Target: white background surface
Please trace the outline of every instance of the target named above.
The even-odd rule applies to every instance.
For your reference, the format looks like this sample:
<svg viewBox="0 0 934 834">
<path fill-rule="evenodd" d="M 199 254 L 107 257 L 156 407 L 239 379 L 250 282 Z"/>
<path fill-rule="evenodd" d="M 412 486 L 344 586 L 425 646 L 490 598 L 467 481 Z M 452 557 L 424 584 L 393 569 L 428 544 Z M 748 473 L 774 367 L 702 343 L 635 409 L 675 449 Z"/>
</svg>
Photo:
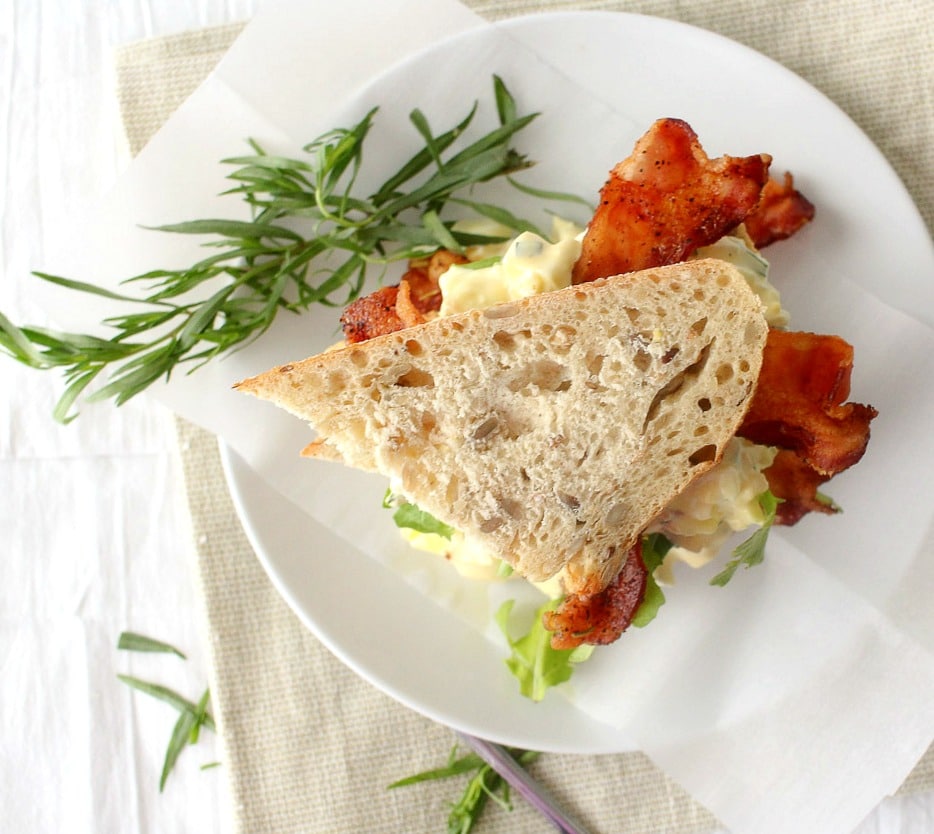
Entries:
<svg viewBox="0 0 934 834">
<path fill-rule="evenodd" d="M 89 410 L 70 427 L 58 427 L 49 416 L 61 386 L 57 376 L 26 370 L 3 358 L 0 367 L 0 491 L 0 530 L 7 545 L 0 591 L 0 808 L 4 830 L 25 832 L 230 831 L 231 825 L 223 769 L 198 770 L 217 756 L 209 732 L 197 748 L 185 751 L 162 796 L 157 792 L 162 756 L 176 716 L 169 707 L 127 689 L 115 679 L 119 671 L 164 683 L 197 700 L 207 679 L 199 609 L 190 580 L 190 547 L 170 414 L 140 398 L 117 411 L 106 404 Z M 41 309 L 30 298 L 30 269 L 40 268 L 61 227 L 104 194 L 129 161 L 119 122 L 112 65 L 114 47 L 138 39 L 248 18 L 255 3 L 249 0 L 203 0 L 182 4 L 0 0 L 0 252 L 0 309 L 16 322 L 45 323 Z M 934 830 L 934 795 L 887 801 L 858 831 L 863 834 Z M 129 628 L 172 642 L 188 653 L 189 660 L 122 653 L 114 649 L 118 633 Z"/>
</svg>

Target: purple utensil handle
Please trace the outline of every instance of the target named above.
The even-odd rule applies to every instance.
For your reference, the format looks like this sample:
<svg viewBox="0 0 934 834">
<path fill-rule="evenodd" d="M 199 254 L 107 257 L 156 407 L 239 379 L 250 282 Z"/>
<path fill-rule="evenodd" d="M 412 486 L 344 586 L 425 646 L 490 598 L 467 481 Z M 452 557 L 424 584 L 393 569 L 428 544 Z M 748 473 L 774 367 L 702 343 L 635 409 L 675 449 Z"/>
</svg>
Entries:
<svg viewBox="0 0 934 834">
<path fill-rule="evenodd" d="M 519 793 L 549 821 L 561 834 L 591 834 L 588 830 L 559 807 L 546 789 L 532 778 L 528 773 L 509 753 L 503 746 L 463 733 L 458 733 L 459 737 L 469 746 L 515 790 Z"/>
</svg>

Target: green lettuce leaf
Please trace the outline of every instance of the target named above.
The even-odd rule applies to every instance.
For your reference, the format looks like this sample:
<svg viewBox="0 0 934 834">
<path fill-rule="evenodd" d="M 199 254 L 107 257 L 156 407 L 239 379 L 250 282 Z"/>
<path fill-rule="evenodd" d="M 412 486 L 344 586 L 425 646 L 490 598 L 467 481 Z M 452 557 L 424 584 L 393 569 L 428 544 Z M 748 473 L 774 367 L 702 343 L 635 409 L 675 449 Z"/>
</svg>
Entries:
<svg viewBox="0 0 934 834">
<path fill-rule="evenodd" d="M 421 533 L 434 533 L 450 541 L 455 529 L 414 504 L 403 500 L 399 504 L 389 489 L 383 498 L 383 507 L 389 509 L 396 508 L 393 516 L 393 520 L 397 527 L 411 529 Z"/>
<path fill-rule="evenodd" d="M 663 534 L 654 533 L 643 537 L 642 546 L 642 558 L 648 572 L 645 591 L 643 599 L 632 620 L 632 626 L 643 628 L 655 618 L 660 608 L 665 603 L 665 596 L 654 577 L 654 572 L 661 564 L 665 556 L 673 545 Z"/>
<path fill-rule="evenodd" d="M 594 647 L 589 645 L 563 650 L 553 649 L 550 644 L 551 633 L 543 626 L 542 617 L 545 612 L 556 608 L 561 600 L 549 600 L 536 611 L 532 624 L 528 632 L 514 640 L 510 634 L 509 620 L 515 601 L 509 599 L 500 606 L 495 616 L 496 621 L 509 643 L 512 655 L 504 662 L 519 682 L 521 695 L 540 702 L 548 689 L 568 680 L 573 673 L 573 665 L 590 657 Z"/>
</svg>

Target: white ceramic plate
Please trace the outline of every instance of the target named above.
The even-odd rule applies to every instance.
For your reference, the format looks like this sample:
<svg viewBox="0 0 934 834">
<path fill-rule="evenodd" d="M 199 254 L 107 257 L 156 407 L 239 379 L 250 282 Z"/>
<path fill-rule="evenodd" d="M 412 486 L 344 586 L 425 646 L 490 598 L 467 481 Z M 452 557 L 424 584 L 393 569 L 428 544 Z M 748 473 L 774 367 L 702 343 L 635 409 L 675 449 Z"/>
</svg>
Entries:
<svg viewBox="0 0 934 834">
<path fill-rule="evenodd" d="M 848 322 L 843 307 L 809 303 L 809 286 L 816 272 L 845 271 L 848 279 L 876 294 L 881 248 L 891 275 L 884 287 L 885 301 L 895 309 L 912 311 L 928 325 L 934 322 L 934 288 L 914 281 L 919 268 L 931 273 L 932 256 L 928 235 L 909 197 L 881 154 L 841 111 L 798 77 L 757 53 L 705 31 L 664 20 L 623 14 L 583 13 L 533 15 L 475 31 L 438 44 L 375 80 L 347 110 L 360 113 L 376 103 L 389 108 L 400 90 L 414 95 L 437 86 L 438 71 L 452 54 L 475 61 L 478 72 L 496 72 L 499 52 L 491 49 L 490 32 L 538 55 L 507 79 L 514 94 L 521 95 L 541 77 L 540 60 L 557 67 L 563 77 L 584 87 L 632 128 L 611 147 L 590 147 L 583 136 L 575 173 L 586 168 L 588 178 L 571 184 L 577 193 L 595 195 L 607 171 L 658 116 L 683 117 L 695 128 L 710 155 L 770 152 L 776 160 L 773 172 L 794 171 L 799 186 L 818 205 L 818 220 L 797 238 L 768 252 L 797 328 L 846 333 Z M 232 452 L 224 450 L 228 481 L 245 529 L 271 579 L 305 624 L 339 657 L 363 677 L 412 709 L 463 731 L 513 745 L 542 750 L 597 753 L 633 749 L 631 734 L 593 719 L 559 696 L 535 705 L 521 698 L 503 665 L 503 650 L 394 574 L 391 569 L 358 551 L 310 516 L 301 516 Z M 553 174 L 562 167 L 550 152 L 548 133 L 539 131 L 533 153 Z M 834 495 L 844 501 L 863 487 L 847 480 Z M 562 112 L 562 101 L 549 100 L 533 105 L 553 114 Z M 875 579 L 857 572 L 851 581 L 870 583 Z M 889 566 L 892 582 L 900 576 L 901 567 Z M 848 568 L 830 563 L 844 578 Z"/>
</svg>

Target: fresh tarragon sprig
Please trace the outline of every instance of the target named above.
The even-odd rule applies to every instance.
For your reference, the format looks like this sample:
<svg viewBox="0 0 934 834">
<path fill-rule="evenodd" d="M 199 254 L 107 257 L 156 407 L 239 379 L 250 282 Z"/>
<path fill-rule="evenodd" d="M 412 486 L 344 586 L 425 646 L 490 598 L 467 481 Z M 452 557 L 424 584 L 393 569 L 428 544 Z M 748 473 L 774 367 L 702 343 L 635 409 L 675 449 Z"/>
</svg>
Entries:
<svg viewBox="0 0 934 834">
<path fill-rule="evenodd" d="M 768 537 L 775 520 L 778 506 L 781 501 L 770 490 L 766 490 L 758 496 L 758 502 L 763 512 L 764 520 L 760 527 L 747 539 L 735 548 L 730 559 L 722 570 L 708 581 L 712 585 L 725 586 L 731 579 L 741 565 L 747 569 L 762 563 L 765 555 L 765 548 Z"/>
<path fill-rule="evenodd" d="M 209 711 L 210 691 L 206 689 L 197 704 L 165 686 L 123 674 L 117 674 L 118 679 L 132 688 L 172 706 L 179 714 L 167 747 L 158 789 L 163 792 L 169 775 L 185 747 L 196 744 L 202 728 L 216 732 L 215 722 Z M 180 650 L 169 644 L 132 632 L 122 632 L 118 638 L 117 649 L 140 652 L 173 654 L 183 660 L 186 656 Z M 201 768 L 213 767 L 218 763 L 210 763 Z"/>
<path fill-rule="evenodd" d="M 54 418 L 65 423 L 77 416 L 76 403 L 83 394 L 88 402 L 112 399 L 120 405 L 184 363 L 193 363 L 192 369 L 265 333 L 279 311 L 299 312 L 316 303 L 342 306 L 360 294 L 369 268 L 415 257 L 441 247 L 460 252 L 468 245 L 491 240 L 455 230 L 443 213 L 448 204 L 463 206 L 518 231 L 534 229 L 534 225 L 495 205 L 471 199 L 471 187 L 503 176 L 517 188 L 541 198 L 578 200 L 568 195 L 533 190 L 516 182 L 509 176 L 534 164 L 512 147 L 512 138 L 539 114 L 518 115 L 515 100 L 499 77 L 492 80 L 500 126 L 468 143 L 466 135 L 478 109 L 478 103 L 453 127 L 435 136 L 424 114 L 416 108 L 409 116 L 424 145 L 368 197 L 354 195 L 363 160 L 364 143 L 378 109 L 372 109 L 355 126 L 331 130 L 304 147 L 306 158 L 294 159 L 269 154 L 251 140 L 253 154 L 222 160 L 235 168 L 227 177 L 235 184 L 225 194 L 240 197 L 249 207 L 252 220 L 205 219 L 155 227 L 157 231 L 208 237 L 204 245 L 217 251 L 185 269 L 156 269 L 125 280 L 122 287 L 145 287 L 141 296 L 41 272 L 34 276 L 67 289 L 128 304 L 132 310 L 104 320 L 110 337 L 60 332 L 37 326 L 18 326 L 0 313 L 0 348 L 19 362 L 37 369 L 61 369 L 68 384 L 54 410 Z M 88 395 L 84 392 L 106 369 L 109 380 Z"/>
<path fill-rule="evenodd" d="M 389 790 L 433 780 L 444 779 L 463 774 L 471 774 L 458 800 L 450 804 L 447 825 L 448 834 L 468 834 L 478 822 L 489 799 L 511 811 L 511 799 L 509 785 L 498 773 L 477 754 L 471 752 L 458 756 L 458 748 L 456 744 L 451 750 L 446 765 L 401 779 L 389 785 Z M 511 748 L 507 752 L 523 766 L 531 764 L 541 753 Z"/>
</svg>

